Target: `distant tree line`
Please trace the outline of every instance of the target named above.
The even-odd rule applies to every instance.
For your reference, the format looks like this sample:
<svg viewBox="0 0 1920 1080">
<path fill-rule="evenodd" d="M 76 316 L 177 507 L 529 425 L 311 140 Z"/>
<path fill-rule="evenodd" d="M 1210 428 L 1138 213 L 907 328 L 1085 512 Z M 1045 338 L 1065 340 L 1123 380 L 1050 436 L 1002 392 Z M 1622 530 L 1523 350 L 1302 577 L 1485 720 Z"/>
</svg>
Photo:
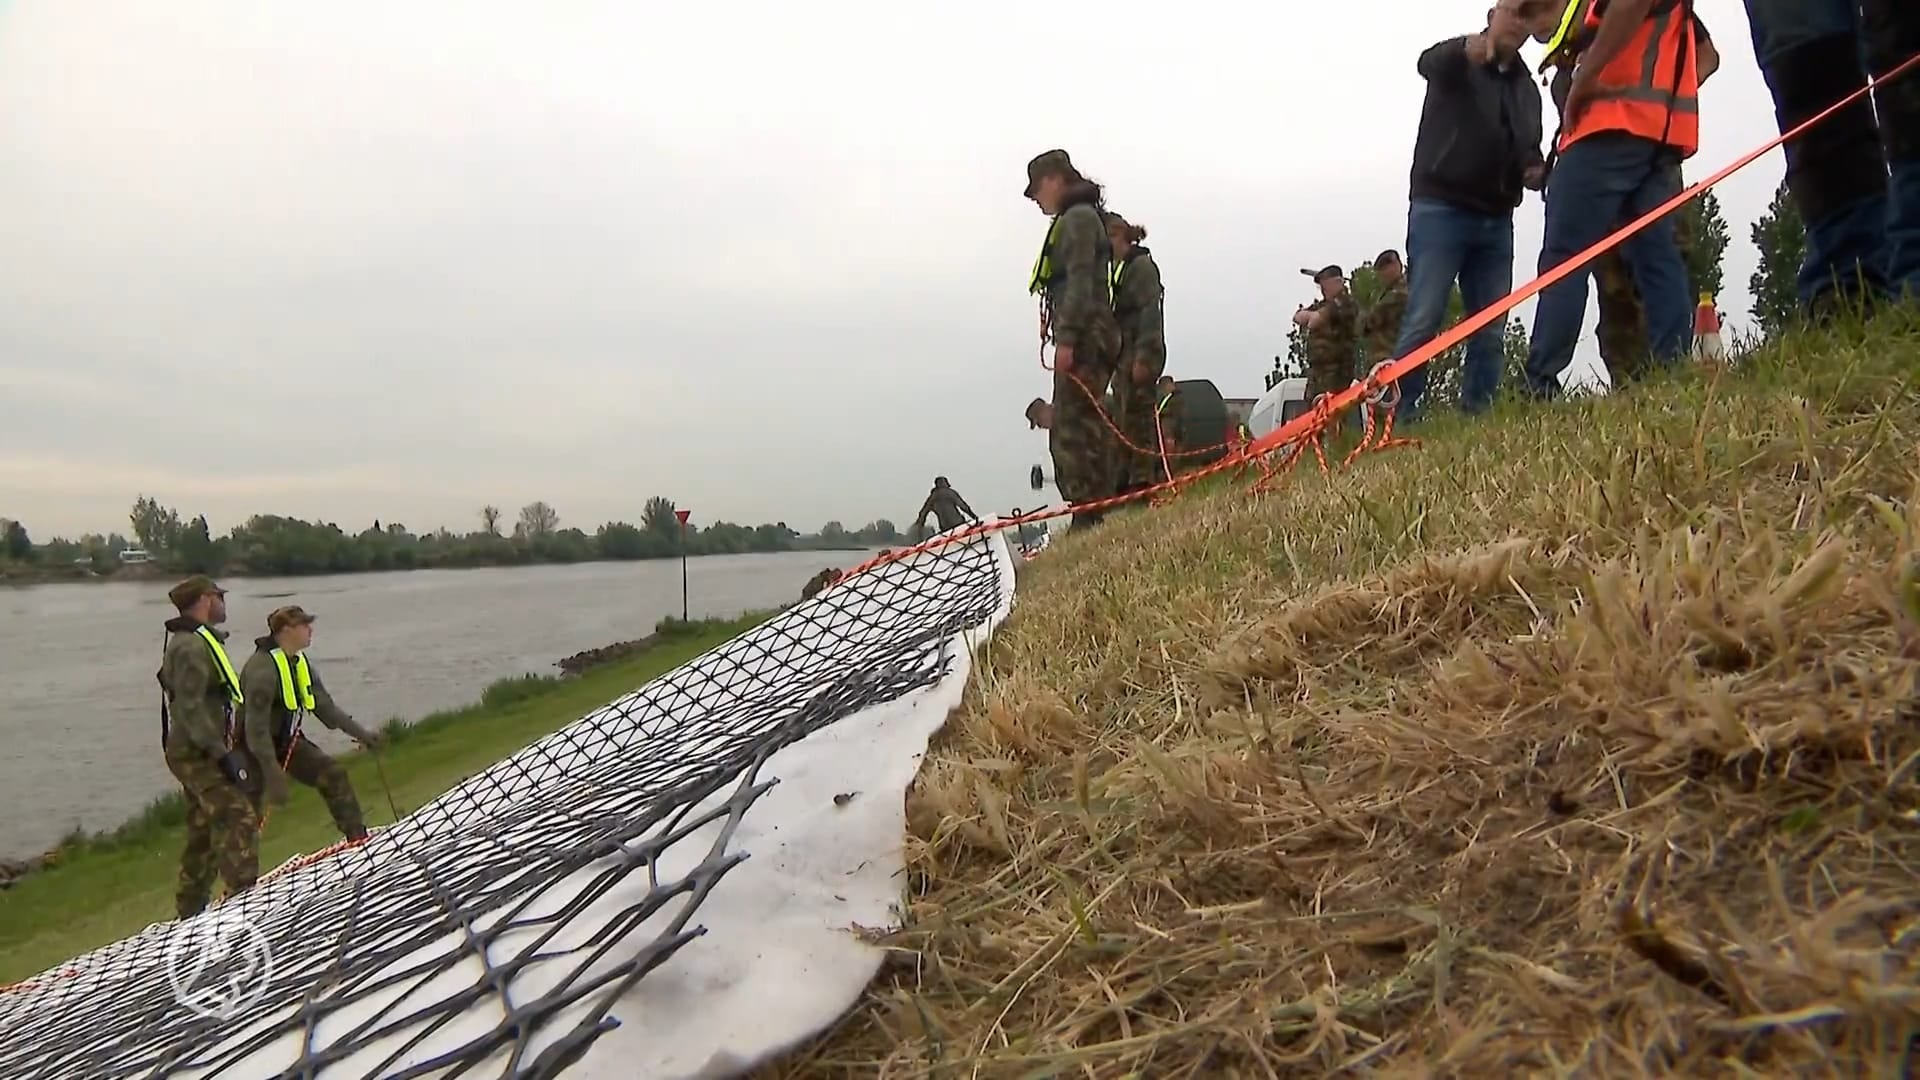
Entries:
<svg viewBox="0 0 1920 1080">
<path fill-rule="evenodd" d="M 542 500 L 526 505 L 508 530 L 500 508 L 490 505 L 477 512 L 479 529 L 460 534 L 446 528 L 416 534 L 403 523 L 374 521 L 359 532 L 348 532 L 336 523 L 257 514 L 220 537 L 213 534 L 203 514 L 185 520 L 178 511 L 145 494 L 135 501 L 129 517 L 133 541 L 118 533 L 35 543 L 23 523 L 0 518 L 0 563 L 59 571 L 83 567 L 102 574 L 114 571 L 130 548 L 144 549 L 154 564 L 169 572 L 286 575 L 671 558 L 684 551 L 691 556 L 810 550 L 845 550 L 901 543 L 903 538 L 891 520 L 879 519 L 852 531 L 832 520 L 812 534 L 800 534 L 782 521 L 751 526 L 722 521 L 703 526 L 678 522 L 674 501 L 659 495 L 647 500 L 638 522 L 608 521 L 590 533 L 576 527 L 564 527 L 558 511 Z"/>
</svg>

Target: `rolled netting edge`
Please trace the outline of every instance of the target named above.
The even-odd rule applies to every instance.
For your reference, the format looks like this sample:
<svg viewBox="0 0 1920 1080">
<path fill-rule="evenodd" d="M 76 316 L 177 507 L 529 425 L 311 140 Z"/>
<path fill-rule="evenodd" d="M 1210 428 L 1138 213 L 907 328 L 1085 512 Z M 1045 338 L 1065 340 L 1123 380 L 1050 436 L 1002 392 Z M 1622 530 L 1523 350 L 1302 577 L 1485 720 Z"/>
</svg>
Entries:
<svg viewBox="0 0 1920 1080">
<path fill-rule="evenodd" d="M 977 649 L 1012 609 L 1013 559 L 996 532 L 859 573 L 495 764 L 356 846 L 285 864 L 245 892 L 190 920 L 157 924 L 0 993 L 0 1076 L 24 1078 L 84 1076 L 542 1076 L 723 1075 L 816 1033 L 852 1004 L 883 958 L 853 931 L 897 923 L 906 793 L 928 739 L 960 699 Z M 182 1003 L 201 986 L 233 990 L 207 997 L 224 1016 Z M 182 956 L 204 959 L 185 995 L 179 988 Z M 794 992 L 795 966 L 811 969 L 805 994 Z M 208 941 L 236 942 L 223 956 Z"/>
</svg>

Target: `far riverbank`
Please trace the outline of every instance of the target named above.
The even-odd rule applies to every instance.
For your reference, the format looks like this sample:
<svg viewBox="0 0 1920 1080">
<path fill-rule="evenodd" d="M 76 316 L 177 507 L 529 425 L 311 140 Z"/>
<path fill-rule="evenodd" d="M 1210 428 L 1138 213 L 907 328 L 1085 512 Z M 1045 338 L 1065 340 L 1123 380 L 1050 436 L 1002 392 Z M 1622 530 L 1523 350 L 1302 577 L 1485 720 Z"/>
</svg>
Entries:
<svg viewBox="0 0 1920 1080">
<path fill-rule="evenodd" d="M 86 566 L 0 561 L 0 587 L 27 587 L 58 584 L 171 583 L 189 575 L 190 571 L 163 568 L 157 563 L 124 564 L 103 572 Z M 373 567 L 352 571 L 321 571 L 310 573 L 260 573 L 238 564 L 223 569 L 215 576 L 224 581 L 272 578 L 316 579 L 371 574 L 401 574 L 445 570 L 496 569 L 535 566 L 568 566 L 607 563 L 640 563 L 679 562 L 678 555 L 617 559 L 602 558 L 561 561 L 533 558 L 517 561 L 480 562 L 457 565 L 394 567 Z M 856 544 L 841 546 L 799 546 L 775 552 L 721 553 L 694 552 L 687 555 L 688 562 L 714 558 L 727 558 L 739 554 L 792 555 L 867 552 L 875 549 Z"/>
</svg>

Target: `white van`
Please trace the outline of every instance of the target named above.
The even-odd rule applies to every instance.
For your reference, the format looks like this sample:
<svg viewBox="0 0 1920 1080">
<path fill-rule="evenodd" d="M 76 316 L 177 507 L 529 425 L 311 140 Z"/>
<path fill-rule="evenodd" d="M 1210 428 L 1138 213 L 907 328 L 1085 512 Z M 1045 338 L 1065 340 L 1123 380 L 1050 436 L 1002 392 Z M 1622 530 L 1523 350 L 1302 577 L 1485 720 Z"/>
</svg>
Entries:
<svg viewBox="0 0 1920 1080">
<path fill-rule="evenodd" d="M 1252 436 L 1256 439 L 1263 437 L 1306 411 L 1308 404 L 1305 399 L 1306 380 L 1302 377 L 1291 377 L 1280 380 L 1257 400 L 1249 416 L 1248 426 Z"/>
</svg>

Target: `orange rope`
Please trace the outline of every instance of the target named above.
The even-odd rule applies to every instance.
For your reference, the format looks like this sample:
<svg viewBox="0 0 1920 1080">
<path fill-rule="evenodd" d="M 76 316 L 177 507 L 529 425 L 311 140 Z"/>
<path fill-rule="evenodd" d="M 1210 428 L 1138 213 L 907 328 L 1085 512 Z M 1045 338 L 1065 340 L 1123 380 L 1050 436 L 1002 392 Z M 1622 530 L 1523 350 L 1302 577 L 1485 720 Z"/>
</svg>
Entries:
<svg viewBox="0 0 1920 1080">
<path fill-rule="evenodd" d="M 1594 258 L 1614 248 L 1649 225 L 1788 140 L 1796 137 L 1868 93 L 1873 88 L 1905 73 L 1920 62 L 1920 53 L 1914 54 L 1882 78 L 1872 80 L 1789 131 L 1775 137 L 1591 245 L 1586 251 L 1566 260 L 1465 319 L 1412 352 L 1371 372 L 1363 384 L 1359 382 L 1336 395 L 1334 409 L 1342 409 L 1384 384 L 1394 382 L 1449 349 L 1466 341 L 1471 335 L 1560 280 L 1588 266 Z M 1303 416 L 1256 441 L 1256 446 L 1273 448 L 1306 436 L 1310 427 Z"/>
<path fill-rule="evenodd" d="M 1156 451 L 1152 448 L 1138 446 L 1132 442 L 1104 407 L 1101 394 L 1096 392 L 1070 367 L 1065 373 L 1085 392 L 1093 409 L 1123 448 L 1139 455 L 1154 456 Z M 1040 308 L 1039 362 L 1042 369 L 1051 372 L 1056 370 L 1055 364 L 1048 362 L 1046 350 L 1051 340 L 1051 313 L 1046 302 L 1042 301 Z M 1230 440 L 1209 446 L 1185 450 L 1167 451 L 1162 438 L 1158 454 L 1164 460 L 1167 456 L 1182 457 L 1196 457 L 1231 446 Z M 1123 362 L 1116 369 L 1115 376 L 1126 370 L 1130 377 L 1130 368 Z"/>
<path fill-rule="evenodd" d="M 1535 278 L 1401 358 L 1379 365 L 1365 377 L 1334 395 L 1322 395 L 1307 413 L 1244 446 L 1236 446 L 1223 458 L 1176 479 L 1169 468 L 1167 481 L 1119 496 L 1014 515 L 1008 519 L 977 525 L 871 559 L 837 577 L 836 583 L 884 564 L 1024 524 L 1032 524 L 1080 512 L 1095 512 L 1142 499 L 1152 499 L 1230 468 L 1259 464 L 1263 477 L 1251 489 L 1257 494 L 1299 462 L 1310 442 L 1324 471 L 1327 466 L 1320 442 L 1334 415 L 1365 398 L 1365 408 L 1377 408 L 1384 389 L 1569 274 L 1770 151 L 1848 107 L 1872 89 L 1906 73 L 1920 63 L 1919 53 L 1798 125 L 1768 141 L 1601 240 L 1580 255 Z M 259 880 L 312 864 L 365 841 L 344 840 L 283 865 Z M 1417 445 L 1417 440 L 1391 438 L 1393 411 L 1388 408 L 1373 451 L 1401 445 Z M 37 986 L 48 978 L 72 977 L 78 970 L 70 967 L 21 982 L 0 985 L 0 993 Z M 1049 323 L 1043 306 L 1041 365 L 1051 371 L 1044 355 Z M 1373 426 L 1368 415 L 1361 448 L 1367 447 Z M 1267 458 L 1284 450 L 1278 465 L 1268 465 Z M 1096 409 L 1105 417 L 1097 395 L 1092 395 Z M 1359 453 L 1358 449 L 1342 465 L 1350 464 Z M 1084 381 L 1073 379 L 1086 390 Z"/>
<path fill-rule="evenodd" d="M 371 832 L 369 835 L 358 839 L 343 839 L 317 851 L 292 859 L 257 879 L 255 887 L 280 875 L 311 865 L 339 852 L 365 844 L 371 839 Z"/>
<path fill-rule="evenodd" d="M 5 993 L 30 989 L 56 978 L 71 978 L 79 974 L 78 968 L 67 967 L 59 970 L 12 983 L 0 984 L 0 993 Z"/>
<path fill-rule="evenodd" d="M 299 731 L 296 725 L 284 759 L 280 765 L 283 773 L 290 769 L 291 760 L 298 741 Z M 272 809 L 263 797 L 263 805 L 261 815 L 257 827 L 257 833 L 264 834 Z M 264 796 L 265 776 L 262 780 Z"/>
<path fill-rule="evenodd" d="M 1184 476 L 1119 496 L 1035 511 L 1007 520 L 981 524 L 872 559 L 849 570 L 841 580 L 917 554 L 969 541 L 980 536 L 1024 523 L 1030 524 L 1078 513 L 1102 511 L 1129 502 L 1153 498 L 1251 460 L 1262 460 L 1263 477 L 1252 489 L 1256 493 L 1267 489 L 1274 477 L 1294 466 L 1310 442 L 1324 469 L 1326 463 L 1319 442 L 1333 416 L 1364 398 L 1377 397 L 1384 388 L 1462 342 L 1521 303 L 1585 266 L 1595 257 L 1614 248 L 1649 225 L 1791 139 L 1796 138 L 1879 86 L 1912 70 L 1920 61 L 1917 53 L 1881 77 L 1872 80 L 1790 130 L 1779 134 L 1600 240 L 1584 252 L 1535 277 L 1500 300 L 1471 315 L 1399 359 L 1380 365 L 1344 390 L 1315 402 L 1314 408 L 1217 461 Z M 1374 450 L 1415 444 L 1415 440 L 1390 438 L 1391 415 Z M 1278 466 L 1269 467 L 1262 459 L 1282 449 L 1288 451 Z"/>
<path fill-rule="evenodd" d="M 1233 444 L 1228 440 L 1202 447 L 1167 450 L 1162 439 L 1158 450 L 1152 447 L 1143 447 L 1133 443 L 1104 407 L 1101 394 L 1097 392 L 1071 368 L 1064 373 L 1078 386 L 1087 397 L 1096 415 L 1100 417 L 1110 433 L 1126 451 L 1149 457 L 1172 458 L 1198 457 L 1222 450 L 1230 450 Z M 1054 371 L 1054 366 L 1043 361 L 1043 370 Z M 1156 426 L 1158 422 L 1158 415 L 1156 411 Z"/>
</svg>

